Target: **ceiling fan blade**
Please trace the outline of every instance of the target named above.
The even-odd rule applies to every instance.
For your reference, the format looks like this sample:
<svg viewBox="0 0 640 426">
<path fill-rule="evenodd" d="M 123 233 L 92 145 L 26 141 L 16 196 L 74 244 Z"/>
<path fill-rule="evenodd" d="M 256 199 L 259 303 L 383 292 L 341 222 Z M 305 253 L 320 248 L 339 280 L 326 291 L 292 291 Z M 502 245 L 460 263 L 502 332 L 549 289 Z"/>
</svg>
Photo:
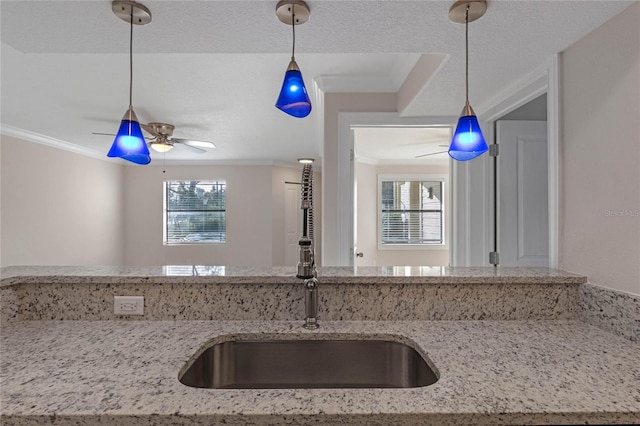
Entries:
<svg viewBox="0 0 640 426">
<path fill-rule="evenodd" d="M 449 151 L 440 151 L 438 152 L 430 153 L 416 156 L 413 158 L 420 158 L 435 155 L 445 153 Z"/>
<path fill-rule="evenodd" d="M 140 123 L 140 126 L 147 132 L 155 137 L 159 137 L 161 136 L 160 133 L 159 133 L 150 126 L 149 125 Z"/>
<path fill-rule="evenodd" d="M 207 141 L 194 140 L 190 139 L 176 138 L 172 138 L 172 141 L 184 144 L 188 146 L 206 149 L 211 149 L 216 147 L 214 143 Z"/>
<path fill-rule="evenodd" d="M 172 139 L 171 141 L 175 144 L 180 144 L 191 150 L 195 153 L 202 154 L 206 153 L 206 150 L 198 147 L 196 146 L 190 145 L 185 143 L 180 140 Z"/>
</svg>

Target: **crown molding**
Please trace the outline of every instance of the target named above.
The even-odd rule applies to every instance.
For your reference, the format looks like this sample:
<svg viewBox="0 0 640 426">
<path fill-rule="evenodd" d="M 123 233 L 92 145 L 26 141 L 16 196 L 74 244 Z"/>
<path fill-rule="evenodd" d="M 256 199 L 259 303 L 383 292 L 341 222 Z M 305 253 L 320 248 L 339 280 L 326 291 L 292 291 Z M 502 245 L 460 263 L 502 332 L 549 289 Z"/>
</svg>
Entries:
<svg viewBox="0 0 640 426">
<path fill-rule="evenodd" d="M 88 148 L 77 145 L 44 135 L 38 133 L 8 125 L 2 124 L 0 128 L 0 134 L 31 142 L 59 149 L 99 160 L 115 163 L 121 163 L 123 160 L 109 158 L 104 153 L 98 152 Z"/>
<path fill-rule="evenodd" d="M 282 166 L 275 163 L 285 163 L 280 161 L 266 160 L 240 159 L 224 160 L 226 159 L 210 160 L 165 160 L 164 163 L 162 159 L 152 159 L 152 161 L 148 166 L 156 167 L 175 166 L 272 166 Z"/>
<path fill-rule="evenodd" d="M 100 152 L 34 132 L 14 127 L 9 125 L 0 124 L 0 135 L 12 137 L 29 142 L 35 143 L 96 159 L 125 166 L 137 166 L 127 161 L 117 158 L 111 158 Z M 185 166 L 264 166 L 294 168 L 299 168 L 300 166 L 296 161 L 270 160 L 241 159 L 223 160 L 166 160 L 152 159 L 152 162 L 146 167 Z M 316 167 L 321 165 L 321 160 L 317 159 Z"/>
</svg>

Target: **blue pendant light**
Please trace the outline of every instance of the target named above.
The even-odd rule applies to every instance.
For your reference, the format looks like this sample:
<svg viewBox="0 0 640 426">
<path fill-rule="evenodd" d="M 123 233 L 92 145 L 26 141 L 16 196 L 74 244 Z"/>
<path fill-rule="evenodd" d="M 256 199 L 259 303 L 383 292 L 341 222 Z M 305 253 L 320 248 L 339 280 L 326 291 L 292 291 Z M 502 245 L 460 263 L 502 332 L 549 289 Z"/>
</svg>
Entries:
<svg viewBox="0 0 640 426">
<path fill-rule="evenodd" d="M 470 160 L 481 155 L 489 149 L 482 134 L 475 112 L 467 102 L 459 119 L 448 153 L 454 160 L 461 161 L 465 161 Z"/>
<path fill-rule="evenodd" d="M 120 126 L 110 150 L 107 155 L 109 157 L 118 157 L 131 162 L 142 165 L 149 164 L 151 160 L 149 151 L 138 120 L 132 106 L 132 95 L 133 69 L 132 60 L 133 24 L 140 25 L 145 25 L 151 21 L 151 13 L 145 6 L 134 1 L 124 0 L 114 0 L 112 3 L 112 11 L 121 19 L 130 23 L 130 47 L 129 51 L 130 67 L 129 106 L 121 122 Z"/>
<path fill-rule="evenodd" d="M 291 60 L 285 74 L 284 79 L 280 93 L 275 105 L 280 110 L 296 118 L 304 118 L 310 114 L 312 107 L 304 82 L 301 72 L 295 60 L 295 25 L 299 25 L 307 21 L 310 15 L 310 10 L 304 1 L 300 0 L 281 0 L 276 7 L 276 13 L 278 17 L 283 23 L 292 25 L 293 39 L 293 44 Z"/>
<path fill-rule="evenodd" d="M 480 18 L 486 11 L 486 0 L 459 0 L 450 8 L 449 15 L 450 20 L 457 23 L 465 23 L 465 47 L 466 55 L 465 59 L 466 65 L 465 73 L 466 81 L 466 102 L 460 117 L 448 151 L 449 155 L 455 160 L 460 161 L 466 161 L 478 157 L 487 151 L 488 147 L 483 135 L 475 113 L 469 103 L 468 64 L 468 23 Z"/>
<path fill-rule="evenodd" d="M 137 164 L 144 165 L 149 164 L 151 160 L 149 151 L 138 120 L 131 106 L 123 117 L 117 134 L 110 150 L 107 155 L 109 157 L 119 157 Z"/>
<path fill-rule="evenodd" d="M 275 106 L 282 111 L 294 117 L 303 118 L 310 114 L 312 107 L 301 73 L 296 62 L 292 59 L 286 72 L 281 90 Z"/>
</svg>

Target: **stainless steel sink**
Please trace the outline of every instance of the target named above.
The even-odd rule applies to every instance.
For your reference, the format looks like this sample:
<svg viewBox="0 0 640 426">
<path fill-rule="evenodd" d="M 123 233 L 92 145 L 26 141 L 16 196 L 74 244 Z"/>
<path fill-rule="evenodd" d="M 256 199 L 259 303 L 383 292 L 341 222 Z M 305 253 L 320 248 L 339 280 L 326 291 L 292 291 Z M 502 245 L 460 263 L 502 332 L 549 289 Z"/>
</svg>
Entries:
<svg viewBox="0 0 640 426">
<path fill-rule="evenodd" d="M 236 340 L 216 344 L 204 350 L 191 365 L 187 364 L 179 377 L 180 382 L 188 386 L 200 388 L 231 389 L 329 388 L 403 388 L 428 386 L 436 382 L 439 378 L 427 361 L 414 348 L 399 342 L 379 340 Z"/>
</svg>

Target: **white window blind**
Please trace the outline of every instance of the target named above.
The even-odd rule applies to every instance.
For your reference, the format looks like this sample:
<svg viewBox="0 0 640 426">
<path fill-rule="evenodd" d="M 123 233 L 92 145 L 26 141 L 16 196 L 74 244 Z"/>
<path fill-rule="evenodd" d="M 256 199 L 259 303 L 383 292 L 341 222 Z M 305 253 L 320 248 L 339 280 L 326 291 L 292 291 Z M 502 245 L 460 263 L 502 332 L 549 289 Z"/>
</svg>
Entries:
<svg viewBox="0 0 640 426">
<path fill-rule="evenodd" d="M 226 239 L 226 181 L 217 181 L 189 180 L 191 181 L 165 181 L 165 243 L 172 244 L 215 243 L 224 243 Z"/>
<path fill-rule="evenodd" d="M 444 244 L 443 185 L 443 181 L 405 180 L 383 180 L 381 182 L 381 229 L 380 244 L 385 245 L 397 245 L 401 244 L 412 245 L 429 245 Z"/>
</svg>

